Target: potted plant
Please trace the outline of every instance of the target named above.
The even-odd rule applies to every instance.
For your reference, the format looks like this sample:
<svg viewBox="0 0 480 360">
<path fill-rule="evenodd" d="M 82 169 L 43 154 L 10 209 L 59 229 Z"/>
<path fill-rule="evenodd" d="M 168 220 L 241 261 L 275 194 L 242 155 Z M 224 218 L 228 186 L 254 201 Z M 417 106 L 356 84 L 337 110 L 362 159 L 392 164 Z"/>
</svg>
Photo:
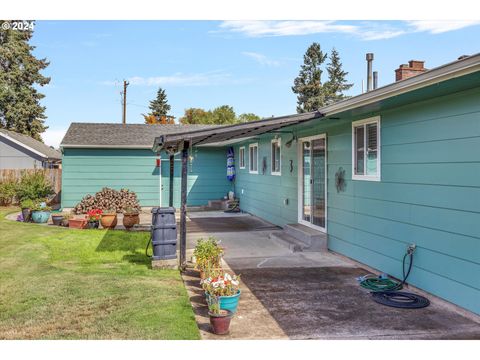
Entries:
<svg viewBox="0 0 480 360">
<path fill-rule="evenodd" d="M 233 315 L 237 311 L 241 290 L 239 289 L 240 281 L 240 277 L 236 275 L 231 275 L 223 271 L 221 271 L 201 281 L 202 287 L 205 291 L 207 302 L 211 301 L 211 297 L 217 297 L 219 301 L 219 305 L 220 309 L 232 311 Z"/>
<path fill-rule="evenodd" d="M 92 209 L 87 212 L 87 216 L 88 220 L 87 227 L 90 229 L 97 229 L 99 228 L 99 224 L 103 211 L 100 209 Z"/>
<path fill-rule="evenodd" d="M 59 212 L 61 213 L 52 213 L 51 218 L 52 216 L 52 221 L 53 225 L 60 226 L 61 226 L 65 217 L 63 213 Z"/>
<path fill-rule="evenodd" d="M 128 230 L 130 230 L 134 225 L 139 224 L 140 220 L 139 219 L 139 211 L 134 208 L 130 207 L 126 207 L 123 214 L 123 223 L 124 227 Z"/>
<path fill-rule="evenodd" d="M 215 237 L 210 237 L 207 239 L 199 239 L 195 248 L 193 254 L 195 258 L 195 268 L 200 271 L 200 278 L 203 279 L 212 271 L 221 269 L 221 258 L 223 254 L 223 248 L 219 246 L 218 242 Z"/>
<path fill-rule="evenodd" d="M 115 210 L 111 209 L 112 210 L 107 210 L 102 213 L 101 220 L 101 224 L 104 229 L 114 229 L 117 224 L 117 215 Z"/>
<path fill-rule="evenodd" d="M 31 220 L 31 210 L 35 205 L 34 201 L 30 199 L 25 199 L 20 202 L 21 208 L 23 219 L 24 222 L 30 222 Z"/>
<path fill-rule="evenodd" d="M 46 205 L 45 202 L 41 202 L 37 201 L 31 209 L 31 217 L 34 223 L 47 223 L 50 216 L 51 210 L 51 208 Z"/>
<path fill-rule="evenodd" d="M 82 229 L 86 228 L 87 224 L 87 220 L 86 216 L 82 217 L 77 217 L 77 218 L 72 215 L 72 216 L 69 217 L 68 222 L 68 226 L 69 228 Z"/>
<path fill-rule="evenodd" d="M 230 310 L 220 309 L 219 298 L 215 296 L 211 296 L 211 297 L 207 299 L 208 304 L 209 312 L 208 312 L 213 333 L 220 335 L 228 334 L 229 330 L 230 323 L 233 316 L 233 314 Z"/>
<path fill-rule="evenodd" d="M 72 218 L 73 220 L 74 214 L 71 212 L 67 213 L 65 213 L 61 223 L 60 225 L 65 227 L 69 227 L 69 222 Z"/>
</svg>

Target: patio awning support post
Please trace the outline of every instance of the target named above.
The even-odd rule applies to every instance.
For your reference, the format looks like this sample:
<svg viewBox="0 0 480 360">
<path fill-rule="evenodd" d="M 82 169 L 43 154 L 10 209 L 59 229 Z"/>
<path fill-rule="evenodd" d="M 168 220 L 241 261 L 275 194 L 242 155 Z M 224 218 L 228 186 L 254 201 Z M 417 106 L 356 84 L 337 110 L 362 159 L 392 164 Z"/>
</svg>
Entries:
<svg viewBox="0 0 480 360">
<path fill-rule="evenodd" d="M 181 185 L 181 197 L 180 220 L 180 244 L 179 248 L 180 250 L 180 269 L 184 270 L 186 266 L 186 220 L 187 188 L 187 172 L 188 158 L 189 142 L 184 140 L 182 151 L 182 162 Z"/>
<path fill-rule="evenodd" d="M 174 188 L 173 190 L 174 178 L 174 154 L 170 154 L 169 159 L 170 172 L 169 173 L 169 207 L 173 207 L 173 194 Z"/>
</svg>

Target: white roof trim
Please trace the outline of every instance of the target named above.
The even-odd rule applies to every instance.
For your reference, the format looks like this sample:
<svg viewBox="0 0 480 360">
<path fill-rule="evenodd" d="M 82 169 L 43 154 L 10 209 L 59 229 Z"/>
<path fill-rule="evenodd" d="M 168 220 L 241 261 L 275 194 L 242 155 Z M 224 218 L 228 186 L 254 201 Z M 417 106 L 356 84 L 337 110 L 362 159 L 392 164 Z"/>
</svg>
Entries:
<svg viewBox="0 0 480 360">
<path fill-rule="evenodd" d="M 151 151 L 152 146 L 142 145 L 78 145 L 66 144 L 62 144 L 61 143 L 60 148 L 94 148 L 115 149 L 150 149 Z"/>
<path fill-rule="evenodd" d="M 48 159 L 48 156 L 44 154 L 39 151 L 32 148 L 26 145 L 20 141 L 13 138 L 2 132 L 0 132 L 0 136 L 1 136 L 14 143 L 21 146 L 31 152 L 36 154 L 40 156 Z"/>
<path fill-rule="evenodd" d="M 480 53 L 469 57 L 463 60 L 455 61 L 433 69 L 419 75 L 400 81 L 388 85 L 348 99 L 336 103 L 319 109 L 319 112 L 323 113 L 326 117 L 345 111 L 363 106 L 418 89 L 444 81 L 480 71 Z"/>
</svg>

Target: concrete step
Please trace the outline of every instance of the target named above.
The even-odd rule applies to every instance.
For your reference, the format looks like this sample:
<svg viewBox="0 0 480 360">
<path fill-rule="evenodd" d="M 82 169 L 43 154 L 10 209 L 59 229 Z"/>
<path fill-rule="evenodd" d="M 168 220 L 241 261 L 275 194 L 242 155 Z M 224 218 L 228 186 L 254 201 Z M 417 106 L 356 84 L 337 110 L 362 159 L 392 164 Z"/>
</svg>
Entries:
<svg viewBox="0 0 480 360">
<path fill-rule="evenodd" d="M 300 224 L 288 224 L 284 226 L 284 232 L 288 235 L 308 245 L 302 251 L 327 251 L 327 237 L 326 233 L 316 230 L 304 225 Z"/>
<path fill-rule="evenodd" d="M 269 238 L 275 241 L 279 244 L 285 247 L 286 247 L 293 252 L 300 252 L 304 251 L 305 248 L 309 245 L 287 234 L 283 231 L 274 231 L 269 234 Z"/>
</svg>

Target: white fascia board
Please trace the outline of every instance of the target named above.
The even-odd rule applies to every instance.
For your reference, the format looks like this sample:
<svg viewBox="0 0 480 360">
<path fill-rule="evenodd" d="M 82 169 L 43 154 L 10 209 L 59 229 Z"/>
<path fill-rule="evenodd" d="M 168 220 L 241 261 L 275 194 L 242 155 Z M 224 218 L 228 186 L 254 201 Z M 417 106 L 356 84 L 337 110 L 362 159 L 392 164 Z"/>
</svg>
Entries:
<svg viewBox="0 0 480 360">
<path fill-rule="evenodd" d="M 11 137 L 4 133 L 0 132 L 0 136 L 1 136 L 14 143 L 26 149 L 31 152 L 36 154 L 44 158 L 48 158 L 48 156 L 44 154 L 39 151 L 34 149 L 15 139 Z"/>
<path fill-rule="evenodd" d="M 457 61 L 431 70 L 419 75 L 400 81 L 388 85 L 337 103 L 324 107 L 318 110 L 326 117 L 331 116 L 336 114 L 383 100 L 432 85 L 441 82 L 459 77 L 480 71 L 480 53 L 461 61 Z"/>
</svg>

